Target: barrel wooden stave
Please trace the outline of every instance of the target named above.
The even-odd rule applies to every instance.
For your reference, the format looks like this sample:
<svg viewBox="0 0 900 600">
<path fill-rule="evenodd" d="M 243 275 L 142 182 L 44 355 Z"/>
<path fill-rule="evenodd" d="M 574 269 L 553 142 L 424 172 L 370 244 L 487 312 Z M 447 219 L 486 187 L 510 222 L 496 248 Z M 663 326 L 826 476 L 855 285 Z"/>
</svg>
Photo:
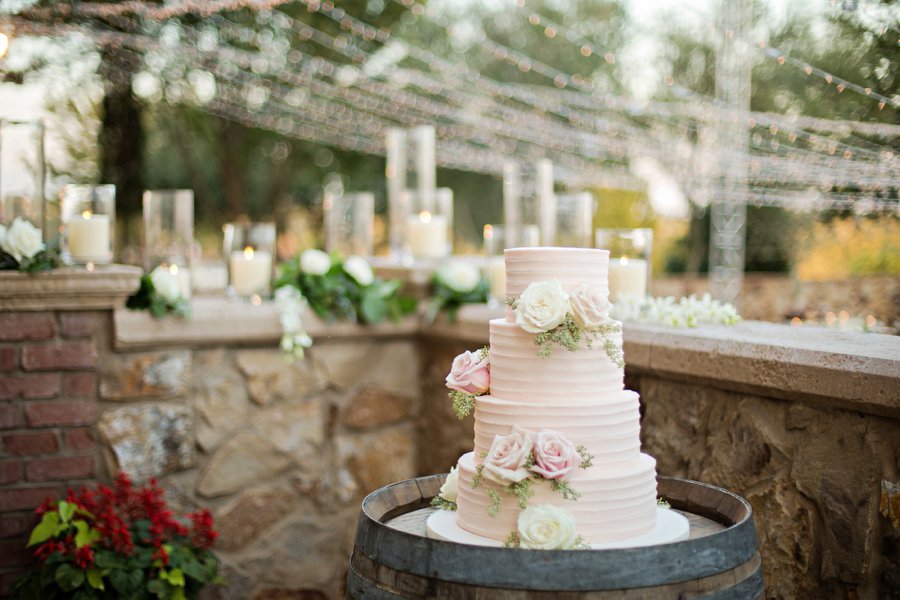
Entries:
<svg viewBox="0 0 900 600">
<path fill-rule="evenodd" d="M 471 546 L 436 540 L 397 530 L 383 524 L 390 518 L 428 505 L 430 498 L 437 494 L 445 476 L 438 475 L 397 483 L 371 494 L 363 503 L 348 580 L 347 597 L 355 599 L 437 598 L 518 600 L 642 598 L 694 598 L 737 599 L 762 597 L 764 587 L 749 503 L 734 494 L 702 483 L 660 477 L 659 493 L 678 509 L 697 513 L 728 525 L 727 529 L 708 537 L 644 548 L 592 551 L 539 551 Z"/>
</svg>

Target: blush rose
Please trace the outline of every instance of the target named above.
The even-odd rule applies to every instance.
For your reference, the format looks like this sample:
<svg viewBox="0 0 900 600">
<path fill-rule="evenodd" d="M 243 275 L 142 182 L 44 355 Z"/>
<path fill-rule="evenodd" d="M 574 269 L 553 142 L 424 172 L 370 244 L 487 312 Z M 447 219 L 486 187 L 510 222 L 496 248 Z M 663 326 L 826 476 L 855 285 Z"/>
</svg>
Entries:
<svg viewBox="0 0 900 600">
<path fill-rule="evenodd" d="M 484 477 L 503 486 L 519 482 L 531 476 L 526 465 L 533 449 L 533 442 L 531 433 L 515 427 L 510 434 L 503 436 L 499 435 L 495 437 L 484 463 L 482 472 Z"/>
<path fill-rule="evenodd" d="M 554 480 L 565 479 L 580 463 L 580 457 L 575 446 L 560 433 L 552 430 L 539 430 L 535 436 L 534 443 L 534 460 L 535 464 L 531 467 L 531 471 L 545 478 Z"/>
<path fill-rule="evenodd" d="M 487 392 L 490 386 L 489 356 L 487 353 L 466 351 L 456 357 L 453 361 L 450 374 L 446 377 L 446 386 L 451 389 L 470 394 L 479 395 Z"/>
<path fill-rule="evenodd" d="M 612 307 L 607 295 L 597 286 L 593 286 L 586 283 L 582 283 L 570 293 L 570 303 L 572 311 L 572 317 L 576 324 L 585 329 L 593 329 L 612 322 L 609 312 Z"/>
</svg>

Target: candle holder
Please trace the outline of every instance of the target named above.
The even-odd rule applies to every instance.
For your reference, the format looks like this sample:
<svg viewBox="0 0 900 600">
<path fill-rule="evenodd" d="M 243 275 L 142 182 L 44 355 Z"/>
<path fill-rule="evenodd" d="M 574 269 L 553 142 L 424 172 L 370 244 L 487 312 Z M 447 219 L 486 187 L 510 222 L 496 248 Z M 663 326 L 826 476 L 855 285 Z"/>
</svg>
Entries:
<svg viewBox="0 0 900 600">
<path fill-rule="evenodd" d="M 327 252 L 335 252 L 344 257 L 355 255 L 367 257 L 372 256 L 374 247 L 373 243 L 374 229 L 374 195 L 369 192 L 352 193 L 337 195 L 326 192 L 323 201 L 325 228 L 325 247 Z"/>
<path fill-rule="evenodd" d="M 275 254 L 276 230 L 274 223 L 231 223 L 223 226 L 224 238 L 224 251 L 229 263 L 229 293 L 242 297 L 265 296 L 270 293 L 273 270 L 273 258 Z"/>
<path fill-rule="evenodd" d="M 594 196 L 587 191 L 574 194 L 558 195 L 556 201 L 555 245 L 565 247 L 591 247 L 591 237 L 594 203 Z"/>
<path fill-rule="evenodd" d="M 188 300 L 191 295 L 191 284 L 190 269 L 193 241 L 193 190 L 147 190 L 143 196 L 144 242 L 144 266 L 148 272 L 160 265 L 166 266 L 172 274 L 177 276 L 182 296 Z"/>
<path fill-rule="evenodd" d="M 67 185 L 62 188 L 60 215 L 62 226 L 62 242 L 61 247 L 63 260 L 70 264 L 107 264 L 111 262 L 114 254 L 115 222 L 115 197 L 116 189 L 114 185 Z"/>
<path fill-rule="evenodd" d="M 490 283 L 489 298 L 489 305 L 495 307 L 505 305 L 506 297 L 506 283 L 504 250 L 511 248 L 537 246 L 540 241 L 540 231 L 537 225 L 485 225 L 483 234 L 484 242 L 486 277 Z"/>
<path fill-rule="evenodd" d="M 452 253 L 453 225 L 453 192 L 448 188 L 439 188 L 432 194 L 421 195 L 410 190 L 406 191 L 409 212 L 406 219 L 406 242 L 409 255 L 418 260 L 434 260 L 444 258 Z"/>
<path fill-rule="evenodd" d="M 22 218 L 41 230 L 45 242 L 50 232 L 45 227 L 46 223 L 44 189 L 45 179 L 44 140 L 44 126 L 41 120 L 18 120 L 0 119 L 0 223 L 9 226 L 18 218 Z"/>
<path fill-rule="evenodd" d="M 609 278 L 610 298 L 612 302 L 625 298 L 633 298 L 642 299 L 646 297 L 651 275 L 651 259 L 653 232 L 648 228 L 637 228 L 635 229 L 597 229 L 595 233 L 595 246 L 610 250 L 609 269 Z"/>
</svg>

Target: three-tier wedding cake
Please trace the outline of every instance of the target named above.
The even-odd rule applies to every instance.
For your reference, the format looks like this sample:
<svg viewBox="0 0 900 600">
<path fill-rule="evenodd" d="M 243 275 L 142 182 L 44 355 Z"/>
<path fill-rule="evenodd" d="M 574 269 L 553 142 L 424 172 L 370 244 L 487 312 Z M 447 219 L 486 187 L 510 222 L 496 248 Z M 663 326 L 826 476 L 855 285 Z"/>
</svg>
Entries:
<svg viewBox="0 0 900 600">
<path fill-rule="evenodd" d="M 665 532 L 659 531 L 655 460 L 640 451 L 639 394 L 624 389 L 621 324 L 609 318 L 608 251 L 576 248 L 519 248 L 505 251 L 507 304 L 505 318 L 490 321 L 490 348 L 458 356 L 447 381 L 459 416 L 475 409 L 474 450 L 462 456 L 436 503 L 457 511 L 429 519 L 429 535 L 459 541 L 483 540 L 533 548 L 588 548 L 635 539 L 635 545 L 684 538 L 688 523 L 670 510 Z"/>
</svg>

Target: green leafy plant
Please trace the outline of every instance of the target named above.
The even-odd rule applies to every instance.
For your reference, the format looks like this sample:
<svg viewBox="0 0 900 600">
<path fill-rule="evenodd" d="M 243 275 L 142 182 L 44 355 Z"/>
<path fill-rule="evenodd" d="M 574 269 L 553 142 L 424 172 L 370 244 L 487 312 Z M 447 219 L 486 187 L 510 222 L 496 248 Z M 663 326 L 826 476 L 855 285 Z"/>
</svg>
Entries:
<svg viewBox="0 0 900 600">
<path fill-rule="evenodd" d="M 301 255 L 282 264 L 282 273 L 274 287 L 293 286 L 298 289 L 314 312 L 325 321 L 347 320 L 367 324 L 376 324 L 388 319 L 398 321 L 404 316 L 415 312 L 417 305 L 415 298 L 403 296 L 399 293 L 402 284 L 400 280 L 382 280 L 374 277 L 366 284 L 360 283 L 345 270 L 344 262 L 338 255 L 332 255 L 330 267 L 322 274 L 306 272 L 302 267 Z"/>
<path fill-rule="evenodd" d="M 441 311 L 446 311 L 449 320 L 454 323 L 458 309 L 465 304 L 476 303 L 487 303 L 490 286 L 488 281 L 480 276 L 476 267 L 469 265 L 454 265 L 450 268 L 444 268 L 435 273 L 431 280 L 431 292 L 424 318 L 427 323 L 433 322 Z M 461 269 L 474 269 L 475 278 L 468 274 L 460 278 L 457 272 Z M 474 284 L 468 283 L 470 279 Z"/>
<path fill-rule="evenodd" d="M 218 560 L 210 549 L 217 536 L 210 513 L 204 509 L 177 519 L 166 504 L 161 490 L 153 480 L 147 487 L 135 488 L 127 476 L 121 473 L 112 488 L 100 484 L 95 491 L 84 488 L 78 493 L 70 489 L 65 500 L 45 503 L 36 511 L 42 518 L 32 532 L 27 546 L 34 549 L 35 565 L 14 585 L 15 596 L 24 600 L 49 600 L 67 598 L 78 600 L 123 598 L 136 599 L 184 600 L 198 598 L 204 585 L 223 582 L 218 574 Z"/>
<path fill-rule="evenodd" d="M 190 302 L 182 297 L 168 298 L 157 291 L 150 274 L 144 274 L 141 278 L 139 290 L 127 299 L 126 307 L 133 310 L 148 310 L 155 318 L 161 318 L 170 314 L 182 318 L 189 318 L 191 314 Z"/>
</svg>

